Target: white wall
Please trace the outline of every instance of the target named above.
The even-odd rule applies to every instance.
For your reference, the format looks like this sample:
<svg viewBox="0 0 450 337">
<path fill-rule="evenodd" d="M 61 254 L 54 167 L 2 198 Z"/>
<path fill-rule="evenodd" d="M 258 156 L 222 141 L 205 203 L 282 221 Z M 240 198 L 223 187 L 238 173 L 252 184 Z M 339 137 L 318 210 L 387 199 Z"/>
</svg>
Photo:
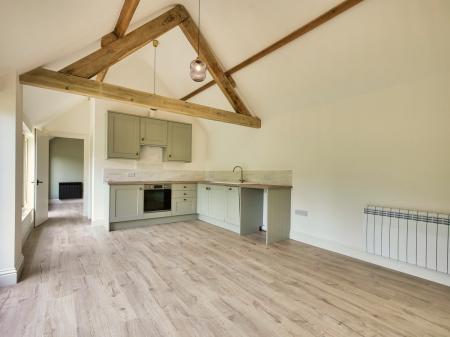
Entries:
<svg viewBox="0 0 450 337">
<path fill-rule="evenodd" d="M 353 256 L 364 248 L 362 211 L 364 206 L 371 204 L 450 213 L 450 158 L 448 154 L 450 115 L 450 45 L 444 42 L 450 34 L 450 19 L 449 2 L 393 1 L 367 1 L 349 13 L 236 74 L 235 78 L 239 89 L 248 102 L 251 110 L 262 119 L 262 129 L 255 130 L 206 121 L 202 122 L 208 133 L 209 149 L 207 159 L 207 170 L 228 169 L 240 163 L 246 169 L 293 169 L 292 209 L 292 237 L 333 250 L 343 247 L 340 251 Z M 211 90 L 197 97 L 196 102 L 213 102 L 219 94 Z M 309 214 L 306 218 L 295 215 L 295 209 L 307 210 Z M 427 271 L 407 271 L 425 277 Z M 450 284 L 450 278 L 445 276 L 446 282 Z M 370 11 L 370 18 L 363 15 Z M 390 266 L 400 270 L 404 267 Z"/>
<path fill-rule="evenodd" d="M 0 151 L 2 154 L 2 159 L 0 162 L 0 204 L 0 286 L 12 284 L 16 283 L 20 274 L 23 261 L 23 256 L 21 250 L 22 246 L 21 242 L 22 238 L 21 229 L 22 189 L 22 162 L 22 88 L 19 84 L 17 74 L 13 71 L 0 77 Z"/>
<path fill-rule="evenodd" d="M 202 170 L 206 161 L 207 149 L 207 134 L 198 120 L 185 116 L 159 111 L 150 114 L 148 109 L 138 108 L 132 106 L 119 103 L 100 100 L 95 100 L 95 105 L 92 109 L 92 119 L 91 123 L 92 130 L 93 160 L 92 175 L 93 189 L 92 194 L 93 198 L 92 205 L 92 220 L 94 225 L 107 225 L 109 218 L 109 187 L 104 181 L 104 169 L 161 170 Z M 167 120 L 192 123 L 193 136 L 192 143 L 192 163 L 185 163 L 162 162 L 162 148 L 141 147 L 141 160 L 113 159 L 106 160 L 106 133 L 107 111 L 113 111 L 120 112 L 142 116 L 150 116 Z"/>
</svg>

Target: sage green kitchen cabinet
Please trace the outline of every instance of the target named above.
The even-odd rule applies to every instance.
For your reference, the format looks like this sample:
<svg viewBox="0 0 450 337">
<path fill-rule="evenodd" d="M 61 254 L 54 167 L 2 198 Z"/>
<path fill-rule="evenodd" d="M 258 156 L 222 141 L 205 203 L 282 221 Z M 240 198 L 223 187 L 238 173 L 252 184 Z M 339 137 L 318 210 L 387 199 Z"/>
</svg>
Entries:
<svg viewBox="0 0 450 337">
<path fill-rule="evenodd" d="M 168 138 L 168 122 L 164 120 L 155 119 L 151 118 L 140 118 L 140 144 L 142 145 L 159 146 L 163 147 L 167 146 Z"/>
<path fill-rule="evenodd" d="M 220 227 L 240 233 L 241 216 L 240 207 L 241 209 L 240 190 L 238 187 L 224 186 L 219 185 L 199 184 L 197 192 L 197 211 L 200 219 Z"/>
<path fill-rule="evenodd" d="M 209 215 L 210 217 L 221 221 L 225 221 L 226 214 L 227 198 L 227 189 L 225 186 L 221 186 L 211 185 L 209 193 Z"/>
<path fill-rule="evenodd" d="M 174 161 L 191 162 L 192 135 L 192 125 L 183 123 L 173 122 L 168 122 L 168 141 L 167 146 L 164 150 L 164 161 Z"/>
<path fill-rule="evenodd" d="M 115 185 L 110 187 L 110 222 L 114 222 L 127 221 L 139 219 L 143 217 L 143 185 Z"/>
<path fill-rule="evenodd" d="M 184 215 L 195 214 L 197 209 L 197 184 L 172 184 L 172 215 L 176 216 L 180 215 Z"/>
<path fill-rule="evenodd" d="M 200 184 L 198 185 L 197 194 L 197 213 L 203 215 L 208 215 L 209 211 L 209 191 L 210 187 L 208 185 Z"/>
<path fill-rule="evenodd" d="M 139 117 L 130 115 L 112 112 L 108 112 L 107 139 L 107 158 L 139 159 L 140 146 L 139 142 L 140 122 Z"/>
<path fill-rule="evenodd" d="M 240 222 L 241 217 L 240 210 L 240 196 L 238 187 L 227 187 L 226 198 L 226 207 L 225 222 L 239 227 L 241 220 Z"/>
<path fill-rule="evenodd" d="M 196 199 L 192 197 L 186 197 L 184 198 L 173 198 L 172 201 L 172 215 L 182 215 L 195 214 L 196 212 Z"/>
</svg>

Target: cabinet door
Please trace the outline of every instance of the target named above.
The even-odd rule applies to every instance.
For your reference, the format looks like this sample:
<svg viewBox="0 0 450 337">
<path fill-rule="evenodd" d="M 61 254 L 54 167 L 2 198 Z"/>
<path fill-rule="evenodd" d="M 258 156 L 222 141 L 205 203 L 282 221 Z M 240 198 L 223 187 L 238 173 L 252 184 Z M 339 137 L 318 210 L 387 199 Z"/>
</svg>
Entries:
<svg viewBox="0 0 450 337">
<path fill-rule="evenodd" d="M 196 212 L 196 199 L 194 198 L 173 198 L 172 203 L 172 215 L 182 215 L 195 214 Z"/>
<path fill-rule="evenodd" d="M 142 218 L 143 214 L 143 185 L 115 185 L 110 187 L 110 222 L 114 222 L 134 220 Z"/>
<path fill-rule="evenodd" d="M 168 142 L 167 147 L 164 151 L 164 159 L 167 161 L 178 161 L 191 162 L 192 133 L 192 126 L 188 124 L 172 122 L 168 122 Z"/>
<path fill-rule="evenodd" d="M 226 200 L 226 216 L 225 221 L 230 224 L 232 224 L 238 226 L 240 225 L 240 199 L 239 188 L 235 187 L 227 187 Z"/>
<path fill-rule="evenodd" d="M 210 186 L 209 195 L 209 215 L 210 217 L 221 221 L 225 221 L 226 213 L 227 191 L 227 187 L 223 186 Z"/>
<path fill-rule="evenodd" d="M 198 185 L 197 196 L 197 213 L 201 215 L 208 216 L 209 214 L 209 187 L 206 185 L 200 184 Z"/>
<path fill-rule="evenodd" d="M 108 122 L 107 145 L 107 158 L 114 158 L 135 159 L 139 158 L 139 117 L 135 116 L 111 112 L 108 112 Z"/>
<path fill-rule="evenodd" d="M 168 122 L 163 120 L 148 118 L 140 118 L 140 145 L 163 146 L 167 146 L 167 140 Z"/>
</svg>

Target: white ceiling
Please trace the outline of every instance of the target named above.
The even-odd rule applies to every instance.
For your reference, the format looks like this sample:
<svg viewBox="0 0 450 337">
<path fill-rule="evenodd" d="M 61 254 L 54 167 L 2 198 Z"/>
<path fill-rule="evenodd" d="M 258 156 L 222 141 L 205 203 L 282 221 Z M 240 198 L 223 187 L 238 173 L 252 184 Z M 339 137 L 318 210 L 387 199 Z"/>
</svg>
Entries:
<svg viewBox="0 0 450 337">
<path fill-rule="evenodd" d="M 450 28 L 450 0 L 366 0 L 352 9 L 234 75 L 241 96 L 255 115 L 266 118 L 275 114 L 278 109 L 297 111 L 308 105 L 321 104 L 401 82 L 426 76 L 433 72 L 450 71 L 448 39 Z M 101 37 L 112 31 L 122 5 L 122 0 L 79 0 L 75 2 L 67 0 L 3 0 L 0 15 L 0 74 L 7 69 L 16 69 L 19 73 L 41 66 L 58 69 L 98 48 Z M 228 69 L 341 2 L 341 0 L 207 0 L 202 2 L 202 31 L 225 68 Z M 199 86 L 188 78 L 189 63 L 196 55 L 177 27 L 160 38 L 157 61 L 157 93 L 179 98 Z M 153 47 L 147 46 L 112 67 L 106 78 L 107 82 L 148 91 L 153 91 Z M 25 113 L 37 121 L 46 119 L 51 111 L 63 109 L 66 103 L 55 104 L 47 91 L 47 99 L 37 99 L 40 89 L 25 90 Z M 141 0 L 130 29 L 133 29 L 166 10 L 175 3 L 163 0 Z M 231 109 L 225 98 L 213 87 L 192 100 L 200 103 Z M 197 0 L 179 1 L 186 7 L 193 17 L 197 18 Z"/>
</svg>

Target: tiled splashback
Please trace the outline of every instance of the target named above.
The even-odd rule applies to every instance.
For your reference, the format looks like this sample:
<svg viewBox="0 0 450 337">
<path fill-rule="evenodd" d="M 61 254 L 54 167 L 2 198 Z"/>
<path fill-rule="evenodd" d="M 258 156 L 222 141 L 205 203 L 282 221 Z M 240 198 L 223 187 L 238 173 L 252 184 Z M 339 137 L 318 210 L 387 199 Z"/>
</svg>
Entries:
<svg viewBox="0 0 450 337">
<path fill-rule="evenodd" d="M 104 181 L 192 181 L 205 180 L 205 171 L 173 170 L 163 170 L 159 169 L 155 170 L 140 170 L 118 169 L 104 169 Z"/>
<path fill-rule="evenodd" d="M 159 169 L 151 170 L 104 169 L 104 181 L 224 181 L 237 182 L 240 177 L 240 172 L 224 171 L 199 171 L 177 170 L 163 170 Z M 292 171 L 288 170 L 252 170 L 244 171 L 244 180 L 252 182 L 279 185 L 292 185 Z"/>
<path fill-rule="evenodd" d="M 244 179 L 250 182 L 270 184 L 277 185 L 292 185 L 292 171 L 288 170 L 279 170 L 275 171 L 263 170 L 252 170 L 246 171 L 244 168 Z M 240 178 L 240 172 L 237 170 L 236 172 L 228 171 L 205 171 L 205 179 L 209 181 L 238 181 Z"/>
</svg>

